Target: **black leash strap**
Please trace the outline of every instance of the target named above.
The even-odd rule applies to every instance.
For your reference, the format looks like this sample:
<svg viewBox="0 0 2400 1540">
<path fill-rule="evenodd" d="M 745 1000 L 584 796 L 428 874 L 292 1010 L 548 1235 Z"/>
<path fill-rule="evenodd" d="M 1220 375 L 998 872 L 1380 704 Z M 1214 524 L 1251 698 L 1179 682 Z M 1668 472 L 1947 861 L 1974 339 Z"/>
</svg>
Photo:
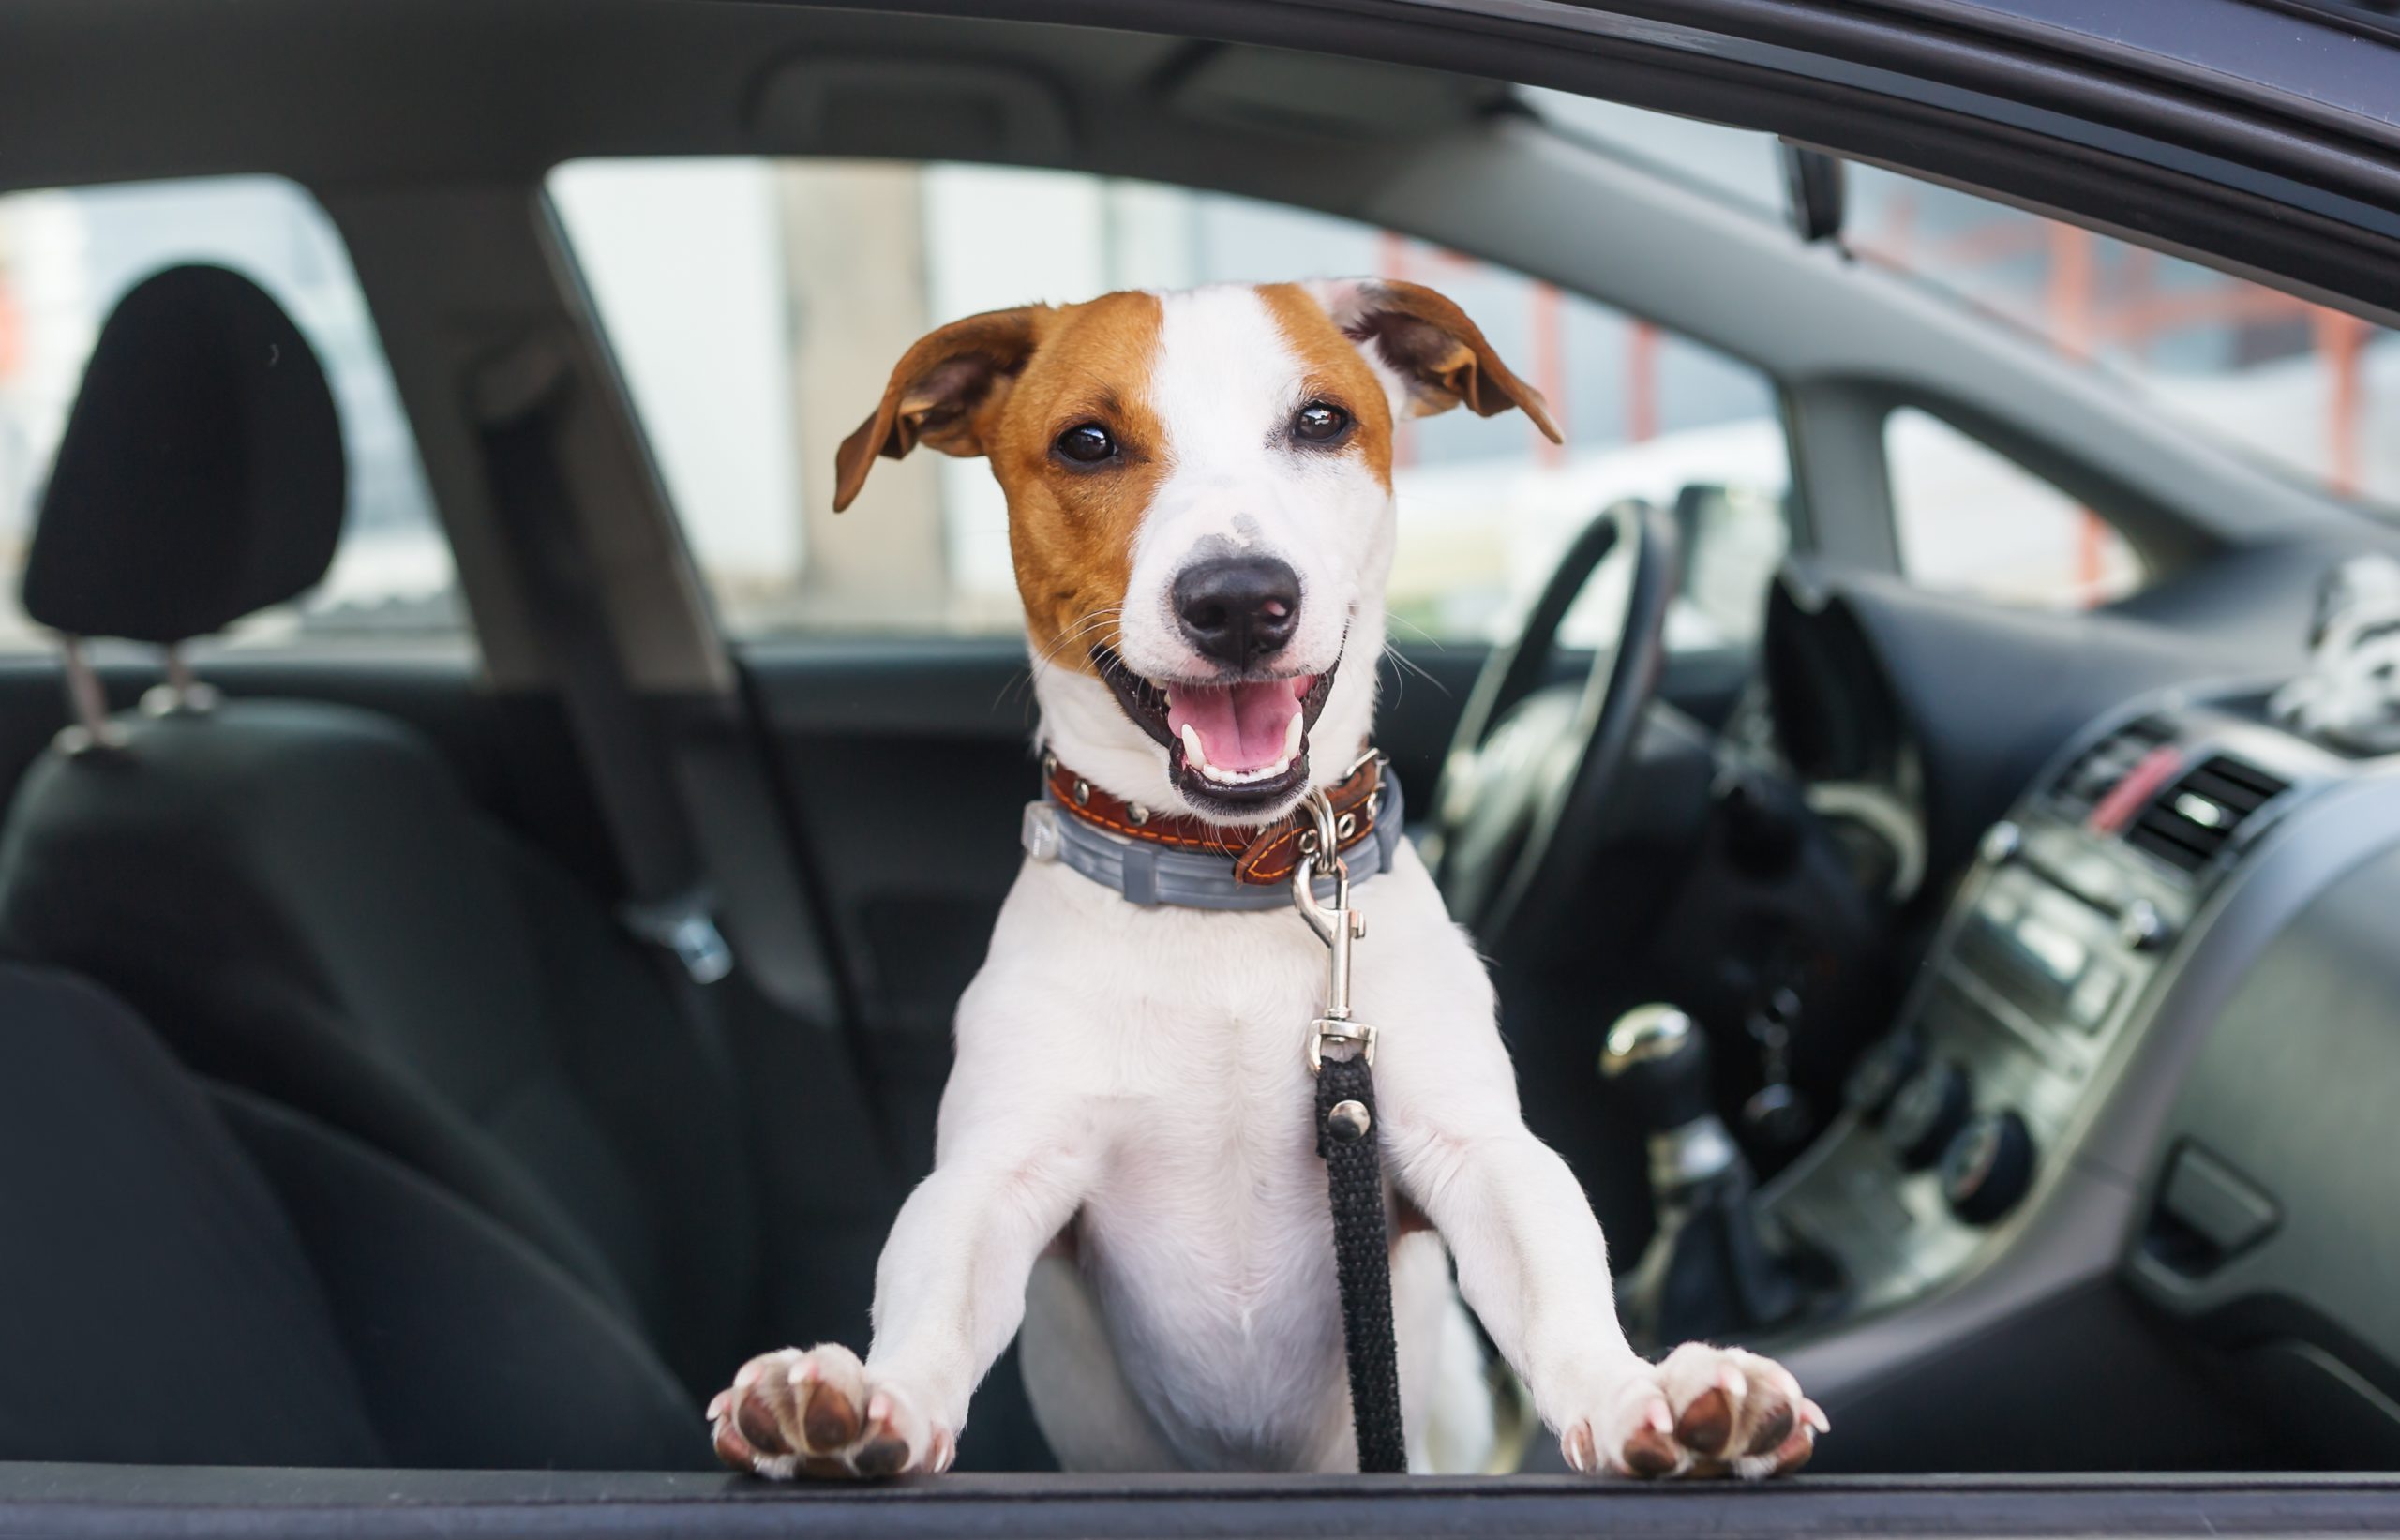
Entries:
<svg viewBox="0 0 2400 1540">
<path fill-rule="evenodd" d="M 1324 1060 L 1316 1081 L 1317 1149 L 1327 1163 L 1343 1330 L 1360 1472 L 1396 1474 L 1406 1470 L 1389 1269 L 1389 1249 L 1372 1072 L 1362 1053 L 1347 1058 Z"/>
<path fill-rule="evenodd" d="M 1364 932 L 1363 917 L 1351 905 L 1348 868 L 1337 852 L 1343 830 L 1325 791 L 1316 789 L 1302 803 L 1312 824 L 1299 834 L 1299 858 L 1292 874 L 1292 898 L 1298 912 L 1328 948 L 1328 970 L 1325 1010 L 1311 1025 L 1304 1057 L 1316 1084 L 1315 1121 L 1318 1151 L 1326 1162 L 1347 1364 L 1360 1472 L 1396 1474 L 1406 1470 L 1389 1269 L 1389 1248 L 1372 1074 L 1379 1035 L 1375 1026 L 1354 1018 L 1350 1007 L 1352 952 Z M 1330 905 L 1318 903 L 1314 883 L 1321 873 L 1332 879 Z"/>
</svg>

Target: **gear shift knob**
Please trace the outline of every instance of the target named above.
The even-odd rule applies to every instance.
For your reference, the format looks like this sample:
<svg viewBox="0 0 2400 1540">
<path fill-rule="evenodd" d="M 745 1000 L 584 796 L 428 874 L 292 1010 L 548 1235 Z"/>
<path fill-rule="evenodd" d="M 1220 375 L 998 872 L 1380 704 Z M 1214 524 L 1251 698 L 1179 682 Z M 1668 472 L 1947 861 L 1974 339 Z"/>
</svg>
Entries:
<svg viewBox="0 0 2400 1540">
<path fill-rule="evenodd" d="M 1654 1003 L 1628 1011 L 1610 1029 L 1600 1059 L 1600 1073 L 1621 1095 L 1648 1134 L 1651 1187 L 1658 1222 L 1650 1245 L 1626 1281 L 1620 1303 L 1628 1332 L 1652 1346 L 1787 1321 L 1801 1309 L 1805 1296 L 1791 1262 L 1768 1245 L 1751 1201 L 1753 1179 L 1748 1164 L 1715 1109 L 1705 1037 L 1688 1014 L 1671 1006 Z"/>
<path fill-rule="evenodd" d="M 1716 1113 L 1705 1036 L 1688 1015 L 1672 1006 L 1655 1004 L 1636 1008 L 1620 1017 L 1608 1035 L 1600 1064 L 1602 1076 L 1619 1087 L 1647 1132 L 1654 1196 L 1663 1199 L 1682 1189 L 1722 1177 L 1742 1162 L 1739 1148 Z"/>
<path fill-rule="evenodd" d="M 1636 1007 L 1619 1018 L 1608 1034 L 1599 1068 L 1605 1080 L 1620 1086 L 1651 1134 L 1665 1134 L 1713 1114 L 1706 1039 L 1688 1015 L 1671 1005 L 1654 1004 Z"/>
</svg>

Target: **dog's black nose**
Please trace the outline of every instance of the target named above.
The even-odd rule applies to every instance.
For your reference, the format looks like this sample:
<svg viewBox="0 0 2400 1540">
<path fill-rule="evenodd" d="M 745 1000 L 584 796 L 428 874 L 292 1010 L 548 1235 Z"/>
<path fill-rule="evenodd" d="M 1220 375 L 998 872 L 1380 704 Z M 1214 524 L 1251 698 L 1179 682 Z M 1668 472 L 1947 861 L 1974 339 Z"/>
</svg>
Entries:
<svg viewBox="0 0 2400 1540">
<path fill-rule="evenodd" d="M 1177 576 L 1170 594 L 1185 635 L 1200 653 L 1237 668 L 1246 668 L 1285 647 L 1298 624 L 1300 598 L 1298 575 L 1282 560 L 1262 556 L 1225 556 L 1197 561 Z"/>
</svg>

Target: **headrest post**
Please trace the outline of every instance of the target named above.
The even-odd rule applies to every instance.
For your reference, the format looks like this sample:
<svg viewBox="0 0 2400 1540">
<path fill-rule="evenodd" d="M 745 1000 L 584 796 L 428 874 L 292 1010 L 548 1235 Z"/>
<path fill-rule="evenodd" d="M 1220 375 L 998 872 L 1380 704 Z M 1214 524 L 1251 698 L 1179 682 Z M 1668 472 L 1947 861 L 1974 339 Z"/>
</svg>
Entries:
<svg viewBox="0 0 2400 1540">
<path fill-rule="evenodd" d="M 215 710 L 220 699 L 218 690 L 197 679 L 185 654 L 184 644 L 179 642 L 167 645 L 164 659 L 166 681 L 145 692 L 141 705 L 144 712 L 154 716 L 205 714 Z"/>
<path fill-rule="evenodd" d="M 122 726 L 111 719 L 102 684 L 84 653 L 82 637 L 68 634 L 63 637 L 63 663 L 67 697 L 77 720 L 59 732 L 53 742 L 61 753 L 72 756 L 98 751 L 111 752 L 123 748 L 128 739 Z"/>
</svg>

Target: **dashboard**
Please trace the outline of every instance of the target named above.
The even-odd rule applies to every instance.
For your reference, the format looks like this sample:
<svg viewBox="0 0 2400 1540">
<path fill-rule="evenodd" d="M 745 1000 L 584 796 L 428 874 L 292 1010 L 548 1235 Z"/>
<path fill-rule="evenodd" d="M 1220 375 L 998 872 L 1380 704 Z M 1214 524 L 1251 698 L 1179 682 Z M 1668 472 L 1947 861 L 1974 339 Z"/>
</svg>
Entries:
<svg viewBox="0 0 2400 1540">
<path fill-rule="evenodd" d="M 1826 1261 L 1840 1283 L 1786 1353 L 1804 1380 L 1857 1401 L 1914 1378 L 1937 1385 L 1966 1342 L 2003 1343 L 2043 1381 L 2065 1372 L 2046 1360 L 2122 1338 L 2078 1330 L 2062 1304 L 2105 1285 L 2110 1312 L 2135 1300 L 2145 1328 L 2203 1347 L 2258 1405 L 2284 1404 L 2298 1428 L 2335 1424 L 2363 1459 L 2380 1463 L 2400 1449 L 2400 1228 L 2391 1217 L 2400 1149 L 2400 759 L 2349 758 L 2272 725 L 2261 691 L 2176 689 L 2144 695 L 2075 733 L 2002 817 L 1986 827 L 1893 1030 L 1857 1060 L 1835 1124 L 1760 1196 L 1769 1235 Z M 1933 1404 L 1924 1383 L 1894 1399 L 1903 1422 Z M 2182 1372 L 2161 1359 L 2123 1373 L 2152 1380 Z"/>
<path fill-rule="evenodd" d="M 2321 752 L 2224 709 L 2190 707 L 2140 712 L 2101 729 L 2009 817 L 1992 826 L 1898 1028 L 1863 1055 L 1845 1086 L 1846 1118 L 1772 1193 L 1772 1212 L 1796 1233 L 1842 1257 L 1852 1306 L 1869 1308 L 1908 1300 L 1960 1273 L 2059 1164 L 2120 1068 L 2141 1007 L 2214 885 L 2273 825 L 2339 771 Z"/>
</svg>

